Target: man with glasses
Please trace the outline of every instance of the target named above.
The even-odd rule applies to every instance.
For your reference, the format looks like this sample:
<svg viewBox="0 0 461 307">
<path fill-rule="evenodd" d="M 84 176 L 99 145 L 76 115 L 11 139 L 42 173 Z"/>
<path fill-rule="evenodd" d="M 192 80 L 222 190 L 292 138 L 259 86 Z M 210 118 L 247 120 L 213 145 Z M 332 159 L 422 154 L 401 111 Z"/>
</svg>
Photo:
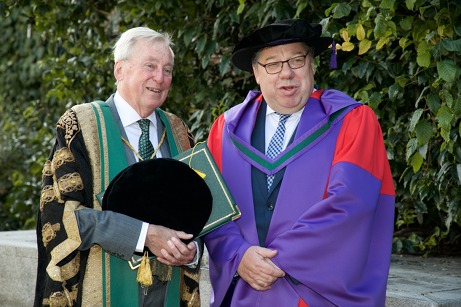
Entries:
<svg viewBox="0 0 461 307">
<path fill-rule="evenodd" d="M 204 236 L 210 257 L 210 276 L 212 284 L 211 306 L 384 306 L 392 243 L 395 192 L 380 126 L 372 109 L 355 101 L 344 93 L 334 90 L 315 89 L 315 69 L 313 59 L 334 44 L 331 38 L 321 37 L 321 26 L 302 20 L 284 20 L 264 27 L 243 38 L 236 46 L 232 55 L 232 61 L 239 69 L 253 73 L 261 91 L 250 91 L 244 101 L 221 115 L 212 126 L 208 141 L 208 145 L 242 213 L 241 218 Z"/>
</svg>

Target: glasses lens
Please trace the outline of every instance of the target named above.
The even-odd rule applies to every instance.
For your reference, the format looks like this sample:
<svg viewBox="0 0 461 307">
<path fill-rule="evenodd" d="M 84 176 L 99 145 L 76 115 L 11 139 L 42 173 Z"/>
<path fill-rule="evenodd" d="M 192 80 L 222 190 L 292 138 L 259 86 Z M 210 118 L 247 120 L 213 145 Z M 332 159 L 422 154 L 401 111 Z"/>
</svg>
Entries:
<svg viewBox="0 0 461 307">
<path fill-rule="evenodd" d="M 277 73 L 281 71 L 282 63 L 283 62 L 276 62 L 268 64 L 265 66 L 267 73 L 272 74 L 273 74 Z"/>
<path fill-rule="evenodd" d="M 293 58 L 288 61 L 289 65 L 292 69 L 300 68 L 304 66 L 305 64 L 305 58 L 304 56 L 301 56 Z"/>
</svg>

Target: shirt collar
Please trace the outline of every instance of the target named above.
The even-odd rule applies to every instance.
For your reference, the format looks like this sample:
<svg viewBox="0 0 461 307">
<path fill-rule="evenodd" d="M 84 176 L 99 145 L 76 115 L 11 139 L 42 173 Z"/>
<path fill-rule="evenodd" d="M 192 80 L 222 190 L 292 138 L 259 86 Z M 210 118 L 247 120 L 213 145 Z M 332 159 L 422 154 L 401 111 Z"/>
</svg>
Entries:
<svg viewBox="0 0 461 307">
<path fill-rule="evenodd" d="M 272 109 L 271 109 L 269 105 L 265 104 L 267 105 L 266 112 L 266 117 L 271 116 L 275 116 L 275 114 L 276 112 Z M 296 112 L 292 114 L 291 114 L 290 118 L 300 117 L 305 107 L 303 107 L 303 108 Z M 272 115 L 273 113 L 274 115 Z"/>
<path fill-rule="evenodd" d="M 135 123 L 142 118 L 140 116 L 117 91 L 114 96 L 114 102 L 121 121 L 124 128 Z M 156 129 L 157 120 L 154 112 L 147 117 L 153 124 Z"/>
</svg>

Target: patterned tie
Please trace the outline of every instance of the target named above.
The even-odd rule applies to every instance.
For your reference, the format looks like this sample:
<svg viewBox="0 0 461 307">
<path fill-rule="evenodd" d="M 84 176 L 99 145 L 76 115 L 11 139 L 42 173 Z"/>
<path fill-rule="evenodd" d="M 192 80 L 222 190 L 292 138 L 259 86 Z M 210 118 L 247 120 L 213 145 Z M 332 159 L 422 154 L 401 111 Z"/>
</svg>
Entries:
<svg viewBox="0 0 461 307">
<path fill-rule="evenodd" d="M 282 150 L 284 138 L 285 130 L 285 123 L 291 114 L 284 114 L 276 113 L 279 117 L 279 122 L 276 130 L 270 141 L 266 154 L 269 158 L 274 159 Z M 275 175 L 267 175 L 267 186 L 269 191 L 273 182 Z"/>
<path fill-rule="evenodd" d="M 139 141 L 138 151 L 140 156 L 141 156 L 142 160 L 145 160 L 150 159 L 151 155 L 153 154 L 154 150 L 153 146 L 149 138 L 149 130 L 150 120 L 148 119 L 142 119 L 138 121 L 138 123 L 142 132 Z"/>
</svg>

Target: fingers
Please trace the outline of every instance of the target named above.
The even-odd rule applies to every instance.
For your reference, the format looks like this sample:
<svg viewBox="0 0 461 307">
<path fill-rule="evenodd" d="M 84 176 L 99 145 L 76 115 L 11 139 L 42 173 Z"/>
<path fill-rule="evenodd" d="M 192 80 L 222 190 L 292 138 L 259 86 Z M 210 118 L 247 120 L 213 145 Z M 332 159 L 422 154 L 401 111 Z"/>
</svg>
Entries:
<svg viewBox="0 0 461 307">
<path fill-rule="evenodd" d="M 257 246 L 251 246 L 244 254 L 237 270 L 242 279 L 243 279 L 255 289 L 258 290 L 267 290 L 271 288 L 271 286 L 277 279 L 285 276 L 285 272 L 273 263 L 270 259 L 274 257 L 278 252 Z"/>
<path fill-rule="evenodd" d="M 188 234 L 182 231 L 175 231 L 178 238 L 186 240 L 192 239 L 193 237 L 193 235 L 192 234 Z"/>
<path fill-rule="evenodd" d="M 158 257 L 165 257 L 161 252 L 161 250 L 165 250 L 171 257 L 175 258 L 177 263 L 181 264 L 185 261 L 189 259 L 191 254 L 194 256 L 196 252 L 195 245 L 189 247 L 180 240 L 190 240 L 193 236 L 192 234 L 188 234 L 182 231 L 178 231 L 158 225 L 149 225 L 145 245 L 152 253 Z M 165 261 L 174 261 L 174 259 L 166 257 Z"/>
<path fill-rule="evenodd" d="M 191 254 L 195 255 L 196 249 L 195 245 L 192 241 L 191 244 L 185 245 L 182 241 L 177 238 L 173 237 L 172 239 L 167 242 L 169 248 L 169 252 L 176 258 L 179 259 L 183 257 L 184 256 L 190 256 Z"/>
<path fill-rule="evenodd" d="M 256 248 L 256 252 L 264 258 L 273 258 L 277 255 L 277 251 L 261 247 L 257 249 Z"/>
<path fill-rule="evenodd" d="M 160 250 L 160 254 L 157 259 L 165 264 L 178 266 L 188 264 L 192 262 L 195 257 L 197 250 L 196 245 L 192 242 L 187 245 L 185 245 L 182 241 L 174 237 L 167 241 L 167 248 Z"/>
<path fill-rule="evenodd" d="M 274 276 L 278 278 L 284 277 L 285 276 L 285 272 L 282 270 L 269 259 L 266 259 L 268 263 L 269 263 L 272 268 L 271 272 L 269 274 Z"/>
</svg>

